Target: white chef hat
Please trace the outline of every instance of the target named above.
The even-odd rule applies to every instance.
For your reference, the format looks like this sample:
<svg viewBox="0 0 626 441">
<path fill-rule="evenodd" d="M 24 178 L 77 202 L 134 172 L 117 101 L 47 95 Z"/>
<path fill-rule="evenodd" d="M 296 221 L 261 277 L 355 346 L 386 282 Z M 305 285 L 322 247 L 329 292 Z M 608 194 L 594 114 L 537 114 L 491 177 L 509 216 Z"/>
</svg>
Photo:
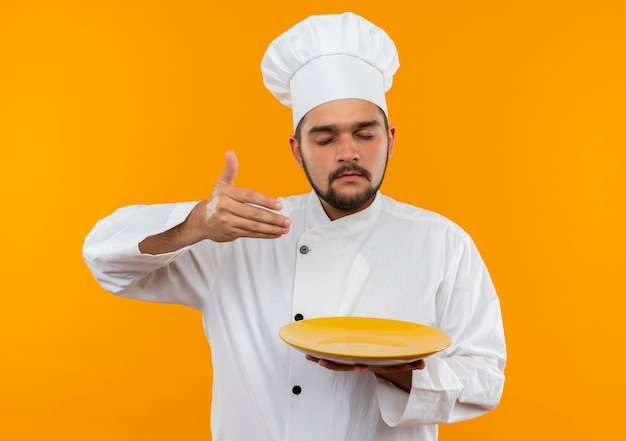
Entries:
<svg viewBox="0 0 626 441">
<path fill-rule="evenodd" d="M 394 43 L 383 29 L 352 13 L 312 16 L 297 24 L 276 38 L 269 46 L 261 63 L 261 68 L 265 85 L 280 102 L 292 109 L 294 130 L 305 114 L 318 105 L 331 101 L 350 98 L 364 99 L 377 105 L 387 114 L 385 92 L 391 87 L 393 76 L 399 66 L 397 51 Z"/>
</svg>

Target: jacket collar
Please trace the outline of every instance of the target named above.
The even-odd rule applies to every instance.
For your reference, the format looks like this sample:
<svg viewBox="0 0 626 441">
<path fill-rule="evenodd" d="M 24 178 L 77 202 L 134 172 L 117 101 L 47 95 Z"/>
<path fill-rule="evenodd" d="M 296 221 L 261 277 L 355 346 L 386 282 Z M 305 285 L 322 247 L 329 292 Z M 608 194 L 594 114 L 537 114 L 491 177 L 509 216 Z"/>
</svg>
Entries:
<svg viewBox="0 0 626 441">
<path fill-rule="evenodd" d="M 378 191 L 371 205 L 365 209 L 358 212 L 333 221 L 329 219 L 316 193 L 313 191 L 308 195 L 307 210 L 307 225 L 309 230 L 317 230 L 327 238 L 338 237 L 347 237 L 357 235 L 368 229 L 379 217 L 382 207 L 382 195 Z"/>
</svg>

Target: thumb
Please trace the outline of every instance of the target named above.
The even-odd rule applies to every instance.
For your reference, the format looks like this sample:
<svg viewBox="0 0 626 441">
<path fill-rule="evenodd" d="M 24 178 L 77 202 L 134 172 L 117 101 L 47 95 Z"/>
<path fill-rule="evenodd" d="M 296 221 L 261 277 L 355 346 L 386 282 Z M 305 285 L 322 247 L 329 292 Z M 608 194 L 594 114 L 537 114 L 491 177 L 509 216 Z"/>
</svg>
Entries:
<svg viewBox="0 0 626 441">
<path fill-rule="evenodd" d="M 233 184 L 238 168 L 238 160 L 234 151 L 228 150 L 225 155 L 226 159 L 226 165 L 219 178 L 218 177 L 217 185 L 224 184 Z"/>
</svg>

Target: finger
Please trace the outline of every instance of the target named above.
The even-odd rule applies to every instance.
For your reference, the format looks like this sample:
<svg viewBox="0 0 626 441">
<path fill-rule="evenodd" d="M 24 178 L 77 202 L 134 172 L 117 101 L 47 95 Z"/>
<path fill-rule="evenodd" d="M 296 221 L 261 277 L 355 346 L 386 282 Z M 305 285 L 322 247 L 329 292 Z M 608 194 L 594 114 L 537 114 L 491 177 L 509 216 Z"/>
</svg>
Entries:
<svg viewBox="0 0 626 441">
<path fill-rule="evenodd" d="M 421 359 L 416 361 L 397 365 L 387 366 L 370 366 L 369 369 L 376 373 L 385 374 L 397 374 L 402 372 L 416 370 L 420 370 L 425 368 L 425 361 Z"/>
<path fill-rule="evenodd" d="M 291 220 L 287 217 L 274 213 L 262 208 L 253 207 L 230 200 L 220 209 L 218 214 L 211 214 L 211 225 L 221 230 L 226 236 L 234 238 L 241 237 L 254 237 L 258 238 L 271 237 L 278 237 L 288 233 L 291 225 Z"/>
<path fill-rule="evenodd" d="M 216 185 L 224 184 L 228 184 L 233 185 L 235 177 L 238 170 L 238 160 L 234 151 L 228 150 L 225 154 L 226 164 L 224 169 L 218 179 Z"/>
<path fill-rule="evenodd" d="M 414 362 L 410 363 L 414 370 L 423 370 L 426 366 L 425 360 L 421 359 Z"/>
<path fill-rule="evenodd" d="M 270 239 L 275 239 L 280 237 L 289 232 L 288 228 L 282 228 L 274 230 L 262 231 L 256 231 L 245 229 L 236 228 L 232 228 L 230 235 L 230 240 L 233 240 L 237 238 L 247 238 Z"/>
<path fill-rule="evenodd" d="M 266 238 L 273 239 L 289 233 L 291 222 L 289 218 L 266 209 L 248 205 L 234 200 L 230 196 L 235 187 L 226 185 L 215 190 L 212 196 L 205 205 L 205 212 L 203 228 L 206 227 L 208 238 L 217 242 L 230 241 L 245 237 L 254 238 Z"/>
<path fill-rule="evenodd" d="M 244 204 L 253 205 L 266 208 L 272 210 L 278 210 L 282 209 L 282 204 L 276 199 L 253 190 L 239 187 L 233 187 L 228 189 L 228 193 L 229 197 L 236 201 Z"/>
<path fill-rule="evenodd" d="M 343 364 L 334 362 L 324 359 L 318 359 L 317 364 L 330 370 L 339 371 L 351 371 L 355 370 L 355 366 L 353 365 Z"/>
<path fill-rule="evenodd" d="M 245 203 L 237 203 L 232 205 L 231 212 L 235 217 L 234 222 L 234 226 L 252 231 L 259 231 L 268 232 L 267 227 L 274 232 L 275 227 L 284 228 L 290 226 L 291 220 L 287 217 L 269 210 L 255 206 L 249 205 Z"/>
</svg>

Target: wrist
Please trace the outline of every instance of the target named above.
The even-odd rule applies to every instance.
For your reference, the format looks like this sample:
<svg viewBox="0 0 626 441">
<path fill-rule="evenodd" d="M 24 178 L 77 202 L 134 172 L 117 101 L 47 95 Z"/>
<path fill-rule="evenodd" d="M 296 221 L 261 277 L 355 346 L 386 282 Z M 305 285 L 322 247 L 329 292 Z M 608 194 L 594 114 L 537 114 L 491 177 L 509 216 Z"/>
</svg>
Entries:
<svg viewBox="0 0 626 441">
<path fill-rule="evenodd" d="M 412 382 L 412 371 L 405 371 L 407 372 L 396 373 L 390 374 L 392 373 L 375 373 L 376 376 L 386 382 L 394 386 L 399 388 L 408 393 L 410 393 Z"/>
</svg>

